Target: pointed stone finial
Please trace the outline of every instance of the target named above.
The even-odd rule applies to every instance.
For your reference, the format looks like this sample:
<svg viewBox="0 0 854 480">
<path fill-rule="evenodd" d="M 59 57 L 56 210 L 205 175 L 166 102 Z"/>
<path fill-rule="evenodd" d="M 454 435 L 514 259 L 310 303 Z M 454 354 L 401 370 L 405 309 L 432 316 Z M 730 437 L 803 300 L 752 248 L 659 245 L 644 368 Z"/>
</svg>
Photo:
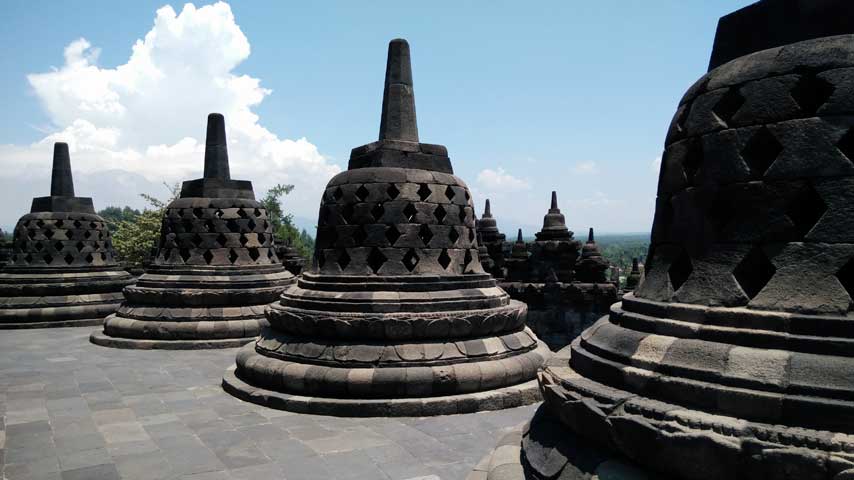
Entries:
<svg viewBox="0 0 854 480">
<path fill-rule="evenodd" d="M 556 191 L 552 191 L 551 194 L 551 205 L 550 210 L 555 211 L 553 210 L 558 210 L 557 201 Z"/>
<path fill-rule="evenodd" d="M 63 142 L 58 142 L 54 144 L 53 161 L 51 183 L 51 196 L 70 197 L 75 197 L 73 179 L 70 164 L 70 158 L 68 144 Z"/>
<path fill-rule="evenodd" d="M 485 207 L 483 217 L 491 217 L 490 199 L 486 199 L 485 203 Z"/>
<path fill-rule="evenodd" d="M 594 237 L 594 231 L 592 227 L 588 229 L 590 230 L 589 231 L 587 243 L 593 243 L 595 242 Z"/>
<path fill-rule="evenodd" d="M 204 178 L 214 178 L 224 180 L 230 180 L 230 174 L 225 130 L 224 115 L 217 113 L 208 114 L 204 171 Z"/>
<path fill-rule="evenodd" d="M 409 44 L 405 39 L 394 39 L 389 43 L 386 74 L 382 106 L 382 115 L 379 136 L 379 140 L 398 140 L 412 142 L 419 142 L 417 126 Z"/>
<path fill-rule="evenodd" d="M 517 243 L 522 243 L 523 241 L 523 237 L 521 227 L 519 230 L 518 228 Z"/>
</svg>

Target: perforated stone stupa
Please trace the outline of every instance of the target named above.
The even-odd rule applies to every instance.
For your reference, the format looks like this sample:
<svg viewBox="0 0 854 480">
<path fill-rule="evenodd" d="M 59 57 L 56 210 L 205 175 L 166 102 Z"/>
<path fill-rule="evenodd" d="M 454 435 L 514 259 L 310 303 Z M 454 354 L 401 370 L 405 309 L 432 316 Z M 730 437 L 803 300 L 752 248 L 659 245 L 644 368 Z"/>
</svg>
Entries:
<svg viewBox="0 0 854 480">
<path fill-rule="evenodd" d="M 101 323 L 104 317 L 114 312 L 122 300 L 122 289 L 133 282 L 133 277 L 118 266 L 105 220 L 96 214 L 91 197 L 75 197 L 68 145 L 58 142 L 54 146 L 50 196 L 33 198 L 31 212 L 20 218 L 14 230 L 12 246 L 8 263 L 0 273 L 0 328 L 31 328 L 93 325 Z"/>
<path fill-rule="evenodd" d="M 166 349 L 211 348 L 238 346 L 253 340 L 268 323 L 264 316 L 265 306 L 277 298 L 285 287 L 293 283 L 294 276 L 285 270 L 275 252 L 272 230 L 265 207 L 255 199 L 251 181 L 230 179 L 224 120 L 221 114 L 210 114 L 208 120 L 203 179 L 184 181 L 179 197 L 167 206 L 161 229 L 161 236 L 152 262 L 134 286 L 125 289 L 126 300 L 116 313 L 105 320 L 103 331 L 94 333 L 90 338 L 95 344 L 124 348 L 157 348 Z"/>
<path fill-rule="evenodd" d="M 353 149 L 348 170 L 331 179 L 321 201 L 316 249 L 312 267 L 267 311 L 270 324 L 256 344 L 248 345 L 237 354 L 236 369 L 225 373 L 223 388 L 242 399 L 277 408 L 313 413 L 360 416 L 431 415 L 506 408 L 536 401 L 535 372 L 550 352 L 525 326 L 526 305 L 510 299 L 479 264 L 472 199 L 468 187 L 453 173 L 445 146 L 419 143 L 416 120 L 409 45 L 405 40 L 393 40 L 389 45 L 379 141 Z"/>
<path fill-rule="evenodd" d="M 552 358 L 539 376 L 546 407 L 528 428 L 504 444 L 522 445 L 522 456 L 512 461 L 496 461 L 481 478 L 579 479 L 622 470 L 622 478 L 738 479 L 854 479 L 854 335 L 852 308 L 854 289 L 854 97 L 854 5 L 849 1 L 765 0 L 721 19 L 718 30 L 714 58 L 718 65 L 696 82 L 683 97 L 668 133 L 661 170 L 651 246 L 643 282 L 606 316 Z M 844 11 L 845 35 L 837 29 Z M 755 26 L 769 35 L 744 30 Z M 740 54 L 721 61 L 732 50 Z"/>
</svg>

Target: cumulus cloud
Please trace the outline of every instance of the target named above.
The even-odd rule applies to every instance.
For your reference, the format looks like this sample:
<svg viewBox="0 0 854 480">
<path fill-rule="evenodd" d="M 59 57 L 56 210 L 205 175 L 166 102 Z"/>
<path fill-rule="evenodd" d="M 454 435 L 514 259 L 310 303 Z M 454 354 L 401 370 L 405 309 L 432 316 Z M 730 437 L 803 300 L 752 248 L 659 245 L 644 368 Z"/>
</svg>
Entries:
<svg viewBox="0 0 854 480">
<path fill-rule="evenodd" d="M 527 180 L 518 178 L 510 174 L 499 166 L 497 169 L 485 169 L 478 173 L 476 180 L 479 187 L 486 192 L 516 192 L 530 189 L 530 184 Z"/>
<path fill-rule="evenodd" d="M 236 22 L 229 5 L 221 2 L 199 8 L 187 3 L 179 14 L 169 5 L 157 10 L 152 28 L 134 44 L 128 61 L 111 69 L 98 66 L 99 50 L 83 37 L 72 42 L 65 48 L 63 66 L 28 76 L 29 83 L 55 129 L 35 145 L 0 145 L 0 188 L 15 183 L 40 185 L 31 194 L 12 201 L 14 207 L 0 221 L 7 226 L 26 210 L 31 195 L 43 195 L 49 187 L 50 152 L 54 141 L 69 142 L 74 172 L 92 176 L 107 173 L 134 180 L 133 185 L 147 186 L 199 177 L 202 173 L 206 114 L 215 111 L 225 114 L 232 176 L 253 181 L 257 195 L 276 183 L 293 183 L 297 187 L 288 200 L 288 209 L 302 216 L 315 217 L 322 187 L 340 168 L 329 161 L 305 138 L 285 139 L 265 128 L 252 110 L 273 92 L 262 87 L 260 79 L 233 72 L 251 53 L 250 43 Z M 138 206 L 137 191 L 127 190 L 120 202 Z M 84 191 L 78 188 L 78 194 L 95 196 L 96 205 L 105 207 L 98 190 Z"/>
<path fill-rule="evenodd" d="M 582 175 L 587 175 L 598 174 L 599 170 L 597 163 L 593 161 L 587 161 L 585 162 L 580 162 L 571 167 L 570 171 L 575 174 Z"/>
</svg>

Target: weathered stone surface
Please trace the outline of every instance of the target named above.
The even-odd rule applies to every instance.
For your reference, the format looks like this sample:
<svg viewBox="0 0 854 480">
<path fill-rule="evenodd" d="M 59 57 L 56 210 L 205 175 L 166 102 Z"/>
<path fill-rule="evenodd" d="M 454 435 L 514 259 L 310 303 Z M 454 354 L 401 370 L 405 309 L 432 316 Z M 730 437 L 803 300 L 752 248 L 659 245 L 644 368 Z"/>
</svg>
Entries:
<svg viewBox="0 0 854 480">
<path fill-rule="evenodd" d="M 106 221 L 95 213 L 91 198 L 75 197 L 68 146 L 64 143 L 55 143 L 50 196 L 33 199 L 31 212 L 18 220 L 6 265 L 0 275 L 0 328 L 30 328 L 93 325 L 100 323 L 104 317 L 114 312 L 122 300 L 122 288 L 133 283 L 133 277 L 118 266 Z"/>
<path fill-rule="evenodd" d="M 251 182 L 230 178 L 223 116 L 212 113 L 208 118 L 204 178 L 184 182 L 180 196 L 166 207 L 160 237 L 152 262 L 135 285 L 124 290 L 126 300 L 116 312 L 105 320 L 103 332 L 93 333 L 92 343 L 119 348 L 163 349 L 218 348 L 238 346 L 253 340 L 268 323 L 264 316 L 265 305 L 276 299 L 283 289 L 293 282 L 294 276 L 282 266 L 265 207 L 254 198 Z"/>
<path fill-rule="evenodd" d="M 536 401 L 536 392 L 531 388 L 536 371 L 551 352 L 525 327 L 526 305 L 511 299 L 482 267 L 472 197 L 465 183 L 453 174 L 445 147 L 418 143 L 408 44 L 402 39 L 390 43 L 379 141 L 353 149 L 348 170 L 334 177 L 323 192 L 318 219 L 318 234 L 313 263 L 296 284 L 285 291 L 266 313 L 270 326 L 255 344 L 246 346 L 236 358 L 236 370 L 223 379 L 224 388 L 238 397 L 277 408 L 335 415 L 433 415 L 505 408 Z"/>
</svg>

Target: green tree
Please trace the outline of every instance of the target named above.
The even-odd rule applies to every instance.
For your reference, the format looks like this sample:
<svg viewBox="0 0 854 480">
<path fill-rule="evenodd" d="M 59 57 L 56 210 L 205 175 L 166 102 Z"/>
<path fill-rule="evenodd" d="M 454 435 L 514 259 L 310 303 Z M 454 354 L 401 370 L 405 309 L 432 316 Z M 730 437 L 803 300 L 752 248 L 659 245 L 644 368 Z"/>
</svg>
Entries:
<svg viewBox="0 0 854 480">
<path fill-rule="evenodd" d="M 267 191 L 261 201 L 266 210 L 275 237 L 296 249 L 303 258 L 310 260 L 314 250 L 314 240 L 304 228 L 301 232 L 293 223 L 293 214 L 284 214 L 282 206 L 282 198 L 292 192 L 295 186 L 278 184 Z"/>
<path fill-rule="evenodd" d="M 141 215 L 140 211 L 126 206 L 122 208 L 115 206 L 109 206 L 97 212 L 98 215 L 105 219 L 108 228 L 112 233 L 118 228 L 118 224 L 123 221 L 128 221 L 133 222 Z"/>
<path fill-rule="evenodd" d="M 172 186 L 165 184 L 172 194 L 169 201 L 162 201 L 148 194 L 140 194 L 149 204 L 152 208 L 147 208 L 137 215 L 125 220 L 118 221 L 114 233 L 112 234 L 113 244 L 121 260 L 137 268 L 141 267 L 159 240 L 162 221 L 166 206 L 180 194 L 178 183 Z"/>
</svg>

